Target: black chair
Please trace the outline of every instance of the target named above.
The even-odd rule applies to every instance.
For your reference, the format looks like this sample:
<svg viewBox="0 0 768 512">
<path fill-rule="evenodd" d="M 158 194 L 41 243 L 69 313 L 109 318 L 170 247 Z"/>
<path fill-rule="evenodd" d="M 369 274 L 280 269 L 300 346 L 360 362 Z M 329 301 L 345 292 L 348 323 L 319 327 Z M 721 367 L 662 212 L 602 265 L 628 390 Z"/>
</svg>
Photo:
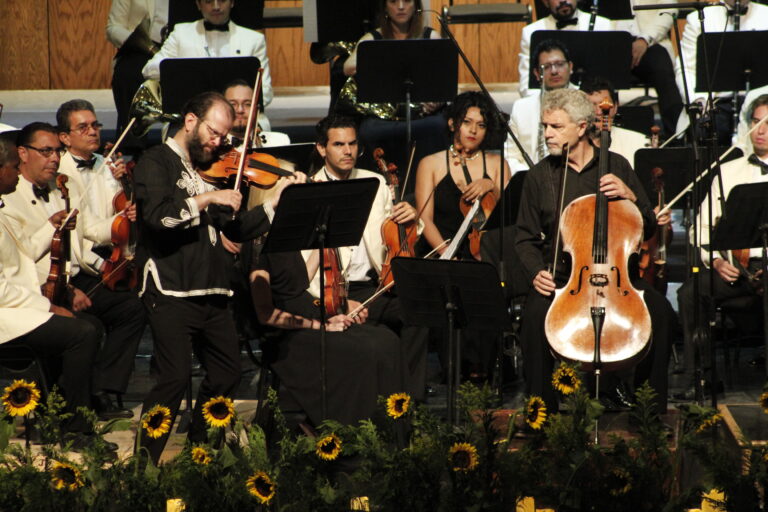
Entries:
<svg viewBox="0 0 768 512">
<path fill-rule="evenodd" d="M 0 344 L 0 376 L 11 379 L 24 379 L 34 381 L 40 390 L 43 396 L 47 395 L 49 389 L 45 372 L 45 367 L 39 357 L 32 348 L 26 345 L 17 343 L 10 344 Z"/>
<path fill-rule="evenodd" d="M 738 364 L 741 347 L 745 341 L 752 340 L 758 344 L 762 344 L 762 297 L 758 295 L 751 295 L 719 301 L 716 305 L 716 318 L 713 336 L 716 346 L 721 346 L 723 353 L 725 370 L 730 376 L 733 368 L 733 363 Z M 735 350 L 735 357 L 732 363 L 730 351 L 733 346 Z"/>
</svg>

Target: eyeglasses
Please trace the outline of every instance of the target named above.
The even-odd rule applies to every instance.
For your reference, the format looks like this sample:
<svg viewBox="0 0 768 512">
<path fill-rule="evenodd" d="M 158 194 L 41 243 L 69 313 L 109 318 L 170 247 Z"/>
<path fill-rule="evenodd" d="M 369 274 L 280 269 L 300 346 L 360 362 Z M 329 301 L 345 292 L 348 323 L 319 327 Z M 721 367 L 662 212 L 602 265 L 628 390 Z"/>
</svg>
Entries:
<svg viewBox="0 0 768 512">
<path fill-rule="evenodd" d="M 59 156 L 63 155 L 67 149 L 61 146 L 55 148 L 53 147 L 47 147 L 39 148 L 29 145 L 23 145 L 23 147 L 34 150 L 41 154 L 44 158 L 50 158 L 55 152 Z"/>
<path fill-rule="evenodd" d="M 561 71 L 565 69 L 568 64 L 568 61 L 560 60 L 562 61 L 557 61 L 540 65 L 540 69 L 544 72 L 557 71 Z"/>
<path fill-rule="evenodd" d="M 209 135 L 213 138 L 218 138 L 222 140 L 226 137 L 226 133 L 221 133 L 213 129 L 210 125 L 206 120 L 201 120 L 201 123 L 205 125 L 209 133 Z"/>
<path fill-rule="evenodd" d="M 77 125 L 69 130 L 71 132 L 75 132 L 79 133 L 83 135 L 87 134 L 90 128 L 92 128 L 97 131 L 101 131 L 103 124 L 97 121 L 89 124 L 87 123 L 81 123 Z"/>
</svg>

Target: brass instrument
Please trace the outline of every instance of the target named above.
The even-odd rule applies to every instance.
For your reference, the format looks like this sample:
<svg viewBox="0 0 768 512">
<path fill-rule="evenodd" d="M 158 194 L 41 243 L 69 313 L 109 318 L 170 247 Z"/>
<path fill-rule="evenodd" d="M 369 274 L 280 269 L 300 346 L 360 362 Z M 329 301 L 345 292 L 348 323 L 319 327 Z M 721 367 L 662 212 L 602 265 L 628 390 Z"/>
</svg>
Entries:
<svg viewBox="0 0 768 512">
<path fill-rule="evenodd" d="M 162 111 L 162 107 L 159 80 L 149 79 L 144 82 L 139 88 L 133 98 L 129 110 L 129 117 L 135 118 L 136 122 L 130 132 L 137 137 L 142 137 L 146 135 L 153 124 L 157 122 L 168 123 L 180 121 L 181 117 L 179 114 L 167 114 Z"/>
<path fill-rule="evenodd" d="M 133 50 L 151 57 L 159 51 L 160 47 L 150 38 L 149 33 L 150 21 L 146 16 L 124 42 L 121 48 Z"/>
<path fill-rule="evenodd" d="M 310 47 L 310 57 L 312 61 L 317 64 L 323 64 L 331 61 L 338 57 L 342 57 L 344 58 L 350 55 L 357 45 L 357 42 L 338 41 L 324 44 L 313 42 Z"/>
</svg>

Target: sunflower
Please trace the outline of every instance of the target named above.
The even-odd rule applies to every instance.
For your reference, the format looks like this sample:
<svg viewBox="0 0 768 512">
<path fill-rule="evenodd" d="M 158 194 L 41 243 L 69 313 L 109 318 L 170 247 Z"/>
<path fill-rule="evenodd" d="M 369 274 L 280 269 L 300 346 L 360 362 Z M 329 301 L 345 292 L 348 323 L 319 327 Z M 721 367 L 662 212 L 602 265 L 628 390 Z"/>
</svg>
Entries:
<svg viewBox="0 0 768 512">
<path fill-rule="evenodd" d="M 608 478 L 609 491 L 612 496 L 621 496 L 626 494 L 632 489 L 631 476 L 624 468 L 614 468 Z"/>
<path fill-rule="evenodd" d="M 764 391 L 760 396 L 759 401 L 760 404 L 766 414 L 768 414 L 768 391 Z"/>
<path fill-rule="evenodd" d="M 722 420 L 722 415 L 718 413 L 714 413 L 703 419 L 697 428 L 696 433 L 702 433 L 715 425 Z"/>
<path fill-rule="evenodd" d="M 56 490 L 65 490 L 74 491 L 83 486 L 84 484 L 81 473 L 74 465 L 64 462 L 54 461 L 51 471 L 51 480 L 53 485 Z"/>
<path fill-rule="evenodd" d="M 454 443 L 449 450 L 449 460 L 451 465 L 451 469 L 456 472 L 468 472 L 473 470 L 479 465 L 479 459 L 477 449 L 472 445 L 468 443 Z"/>
<path fill-rule="evenodd" d="M 341 440 L 333 433 L 322 438 L 316 442 L 316 451 L 317 456 L 326 461 L 331 461 L 336 459 L 342 450 Z"/>
<path fill-rule="evenodd" d="M 391 418 L 397 419 L 406 414 L 409 410 L 411 397 L 406 393 L 394 393 L 387 398 L 387 413 Z"/>
<path fill-rule="evenodd" d="M 34 410 L 40 402 L 41 394 L 34 382 L 27 382 L 24 380 L 14 380 L 11 385 L 7 386 L 2 397 L 2 402 L 8 415 L 13 417 L 18 416 L 25 416 Z"/>
<path fill-rule="evenodd" d="M 540 430 L 547 418 L 547 412 L 545 402 L 539 396 L 533 396 L 529 398 L 526 407 L 525 421 L 529 427 L 535 430 Z"/>
<path fill-rule="evenodd" d="M 570 395 L 579 389 L 581 383 L 575 370 L 571 367 L 564 365 L 562 365 L 557 368 L 553 374 L 552 381 L 553 386 L 556 390 L 564 395 Z"/>
<path fill-rule="evenodd" d="M 207 465 L 211 462 L 212 458 L 209 452 L 205 447 L 199 446 L 194 446 L 191 451 L 191 458 L 193 462 L 199 465 Z"/>
<path fill-rule="evenodd" d="M 209 399 L 203 406 L 203 416 L 210 427 L 222 428 L 227 426 L 232 422 L 235 413 L 233 401 L 229 397 L 220 396 Z"/>
<path fill-rule="evenodd" d="M 150 438 L 156 439 L 161 437 L 169 432 L 171 428 L 171 412 L 169 408 L 160 405 L 156 405 L 144 414 L 141 423 L 142 427 L 146 430 L 147 434 Z"/>
<path fill-rule="evenodd" d="M 259 499 L 262 504 L 268 504 L 274 496 L 276 492 L 276 485 L 264 471 L 258 471 L 247 479 L 246 486 L 250 494 Z"/>
</svg>

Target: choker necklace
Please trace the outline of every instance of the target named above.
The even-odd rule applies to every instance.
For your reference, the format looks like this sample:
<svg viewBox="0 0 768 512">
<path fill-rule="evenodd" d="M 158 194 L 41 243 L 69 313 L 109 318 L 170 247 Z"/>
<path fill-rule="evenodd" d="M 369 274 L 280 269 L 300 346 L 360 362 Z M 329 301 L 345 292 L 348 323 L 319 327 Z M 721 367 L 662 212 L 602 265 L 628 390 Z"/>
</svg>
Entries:
<svg viewBox="0 0 768 512">
<path fill-rule="evenodd" d="M 480 150 L 476 151 L 474 155 L 470 156 L 464 156 L 459 153 L 455 150 L 454 145 L 452 144 L 449 149 L 451 156 L 455 158 L 459 158 L 463 157 L 465 161 L 471 161 L 475 159 L 481 154 Z"/>
</svg>

